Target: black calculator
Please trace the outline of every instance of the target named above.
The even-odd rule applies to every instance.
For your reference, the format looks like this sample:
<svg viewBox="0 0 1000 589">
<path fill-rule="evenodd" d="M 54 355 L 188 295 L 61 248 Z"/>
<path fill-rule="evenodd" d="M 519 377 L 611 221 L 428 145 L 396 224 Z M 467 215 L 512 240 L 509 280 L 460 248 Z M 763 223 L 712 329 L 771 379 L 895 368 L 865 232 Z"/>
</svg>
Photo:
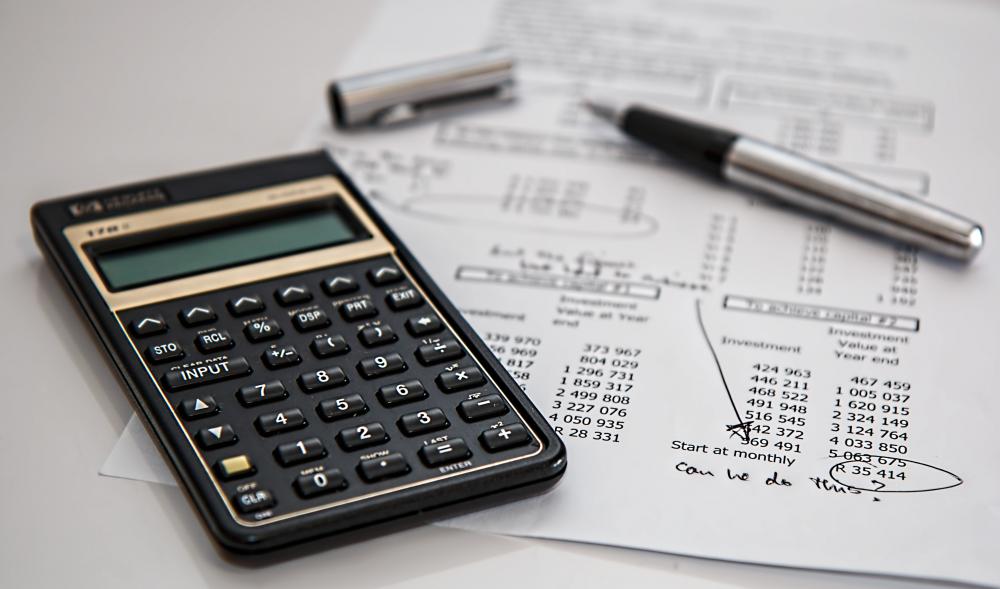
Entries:
<svg viewBox="0 0 1000 589">
<path fill-rule="evenodd" d="M 131 393 L 134 404 L 216 539 L 225 547 L 241 552 L 257 552 L 321 536 L 355 537 L 540 492 L 556 483 L 566 468 L 565 449 L 557 435 L 417 261 L 328 155 L 318 152 L 174 177 L 40 203 L 31 210 L 36 239 L 77 299 Z"/>
</svg>

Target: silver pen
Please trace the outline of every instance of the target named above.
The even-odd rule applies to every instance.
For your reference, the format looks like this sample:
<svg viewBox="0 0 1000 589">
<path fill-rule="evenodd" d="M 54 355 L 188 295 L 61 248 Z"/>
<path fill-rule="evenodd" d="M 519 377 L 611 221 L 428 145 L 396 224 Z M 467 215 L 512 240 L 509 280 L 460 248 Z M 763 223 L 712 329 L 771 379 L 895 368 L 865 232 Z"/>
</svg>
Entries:
<svg viewBox="0 0 1000 589">
<path fill-rule="evenodd" d="M 755 190 L 787 203 L 891 238 L 923 249 L 966 261 L 970 260 L 982 249 L 984 241 L 983 229 L 979 224 L 959 215 L 901 192 L 887 188 L 846 171 L 811 159 L 782 148 L 727 130 L 712 127 L 637 105 L 623 105 L 588 99 L 583 103 L 594 114 L 613 123 L 629 136 L 654 147 L 675 159 L 719 177 L 729 182 Z"/>
</svg>

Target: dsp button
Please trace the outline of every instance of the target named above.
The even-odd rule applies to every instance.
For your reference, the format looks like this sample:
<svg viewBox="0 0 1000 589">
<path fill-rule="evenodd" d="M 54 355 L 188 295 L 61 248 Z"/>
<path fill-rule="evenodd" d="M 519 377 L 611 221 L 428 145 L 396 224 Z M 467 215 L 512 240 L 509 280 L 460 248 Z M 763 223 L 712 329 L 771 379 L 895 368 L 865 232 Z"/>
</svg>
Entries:
<svg viewBox="0 0 1000 589">
<path fill-rule="evenodd" d="M 460 391 L 479 386 L 485 383 L 485 379 L 479 369 L 474 366 L 463 366 L 450 371 L 441 372 L 436 379 L 437 384 L 444 392 L 448 393 Z"/>
<path fill-rule="evenodd" d="M 287 467 L 321 458 L 326 456 L 327 452 L 320 439 L 313 437 L 310 438 L 280 445 L 275 449 L 274 454 L 279 463 L 283 466 Z"/>
<path fill-rule="evenodd" d="M 211 307 L 207 305 L 200 305 L 182 309 L 178 314 L 179 318 L 184 326 L 191 327 L 213 322 L 217 319 L 217 315 Z"/>
<path fill-rule="evenodd" d="M 240 512 L 246 514 L 264 510 L 273 507 L 276 503 L 273 494 L 269 491 L 262 488 L 251 491 L 235 495 L 232 500 L 235 505 Z"/>
<path fill-rule="evenodd" d="M 492 394 L 480 398 L 467 400 L 461 403 L 458 408 L 458 412 L 465 421 L 470 422 L 505 415 L 509 410 L 507 406 L 499 395 Z"/>
<path fill-rule="evenodd" d="M 200 446 L 207 450 L 230 445 L 235 444 L 238 440 L 233 428 L 229 425 L 222 425 L 204 429 L 198 431 L 197 438 Z"/>
<path fill-rule="evenodd" d="M 243 376 L 252 372 L 246 358 L 238 357 L 229 359 L 213 361 L 198 365 L 180 368 L 169 371 L 164 375 L 163 379 L 170 392 L 203 385 L 228 379 Z"/>
<path fill-rule="evenodd" d="M 313 299 L 311 292 L 303 285 L 293 285 L 281 288 L 275 291 L 274 295 L 279 304 L 286 306 L 307 302 Z"/>
<path fill-rule="evenodd" d="M 196 345 L 202 353 L 210 353 L 228 349 L 233 347 L 235 343 L 228 331 L 221 329 L 218 329 L 198 334 L 195 340 Z"/>
<path fill-rule="evenodd" d="M 334 469 L 336 468 L 297 477 L 293 485 L 299 496 L 303 498 L 309 498 L 345 489 L 348 485 L 347 481 L 339 469 Z"/>
<path fill-rule="evenodd" d="M 392 453 L 384 456 L 359 461 L 358 470 L 362 478 L 367 482 L 375 482 L 383 479 L 405 475 L 410 471 L 410 467 L 401 453 Z"/>
<path fill-rule="evenodd" d="M 260 296 L 256 295 L 246 295 L 229 300 L 227 306 L 231 314 L 235 316 L 242 316 L 262 311 L 266 308 L 264 303 Z"/>
<path fill-rule="evenodd" d="M 403 274 L 399 269 L 391 266 L 381 266 L 383 267 L 373 268 L 367 272 L 368 279 L 374 286 L 381 286 L 395 283 L 403 280 Z"/>
<path fill-rule="evenodd" d="M 455 339 L 448 338 L 437 342 L 421 345 L 416 351 L 416 356 L 421 363 L 425 365 L 431 365 L 457 359 L 462 357 L 466 354 L 463 348 Z"/>
<path fill-rule="evenodd" d="M 405 288 L 407 289 L 392 292 L 386 295 L 386 302 L 392 311 L 399 311 L 418 307 L 423 304 L 423 300 L 419 293 L 414 288 Z"/>
<path fill-rule="evenodd" d="M 185 357 L 185 352 L 182 346 L 176 341 L 170 341 L 152 345 L 147 347 L 145 353 L 147 357 L 152 363 L 157 364 L 179 359 Z"/>
<path fill-rule="evenodd" d="M 325 312 L 320 309 L 315 309 L 311 310 L 296 313 L 293 317 L 293 323 L 298 331 L 303 332 L 319 329 L 330 325 L 331 321 Z"/>
<path fill-rule="evenodd" d="M 145 337 L 163 333 L 167 331 L 167 323 L 161 315 L 152 315 L 134 320 L 130 323 L 130 330 L 134 336 Z"/>
<path fill-rule="evenodd" d="M 471 453 L 465 442 L 460 438 L 456 438 L 448 441 L 428 445 L 421 448 L 419 452 L 420 458 L 428 467 L 432 467 L 455 462 L 469 457 Z"/>
<path fill-rule="evenodd" d="M 488 452 L 496 452 L 525 445 L 531 440 L 525 427 L 520 424 L 513 424 L 487 430 L 482 433 L 479 438 L 482 445 Z"/>
</svg>

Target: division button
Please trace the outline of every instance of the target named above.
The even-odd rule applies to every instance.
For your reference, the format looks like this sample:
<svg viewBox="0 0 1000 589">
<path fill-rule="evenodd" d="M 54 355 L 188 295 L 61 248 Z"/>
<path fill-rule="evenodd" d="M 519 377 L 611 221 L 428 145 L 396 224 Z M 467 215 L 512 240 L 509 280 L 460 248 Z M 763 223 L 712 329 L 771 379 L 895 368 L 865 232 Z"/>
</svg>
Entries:
<svg viewBox="0 0 1000 589">
<path fill-rule="evenodd" d="M 228 300 L 227 307 L 234 316 L 241 316 L 263 311 L 266 306 L 260 296 L 256 295 L 245 295 Z"/>
<path fill-rule="evenodd" d="M 391 354 L 382 355 L 364 359 L 358 363 L 357 368 L 360 373 L 364 378 L 369 379 L 405 371 L 407 367 L 401 356 L 397 353 L 389 353 Z"/>
<path fill-rule="evenodd" d="M 212 396 L 204 396 L 183 401 L 178 406 L 182 416 L 186 420 L 192 420 L 213 415 L 219 412 L 218 405 Z"/>
<path fill-rule="evenodd" d="M 479 369 L 474 366 L 462 366 L 449 371 L 442 372 L 436 379 L 438 385 L 444 392 L 449 393 L 464 390 L 485 384 L 485 379 Z"/>
<path fill-rule="evenodd" d="M 324 290 L 328 295 L 333 296 L 354 292 L 358 290 L 359 286 L 355 280 L 349 276 L 334 276 L 324 280 L 322 284 Z"/>
<path fill-rule="evenodd" d="M 401 431 L 407 436 L 414 436 L 447 428 L 450 424 L 442 410 L 435 408 L 425 410 L 405 415 L 400 418 L 398 425 Z"/>
<path fill-rule="evenodd" d="M 398 339 L 391 327 L 387 325 L 372 325 L 366 327 L 359 331 L 359 338 L 366 347 L 371 347 L 388 344 L 394 342 Z"/>
<path fill-rule="evenodd" d="M 454 438 L 454 439 L 422 447 L 419 452 L 420 458 L 428 467 L 432 467 L 455 462 L 469 457 L 471 454 L 465 442 L 460 438 Z"/>
<path fill-rule="evenodd" d="M 427 398 L 428 394 L 421 382 L 418 380 L 414 379 L 403 382 L 382 386 L 377 393 L 377 397 L 382 404 L 387 407 L 418 401 L 422 399 Z"/>
<path fill-rule="evenodd" d="M 317 412 L 324 421 L 333 421 L 362 415 L 368 411 L 368 407 L 361 396 L 357 394 L 350 394 L 338 398 L 325 400 L 320 403 L 317 408 Z"/>
<path fill-rule="evenodd" d="M 214 427 L 203 429 L 198 432 L 196 436 L 201 447 L 207 450 L 230 445 L 237 443 L 237 437 L 232 427 L 228 425 L 220 425 Z"/>
<path fill-rule="evenodd" d="M 145 353 L 147 357 L 152 363 L 157 364 L 179 359 L 185 357 L 185 352 L 182 346 L 176 341 L 169 341 L 158 344 L 154 344 L 147 347 Z"/>
<path fill-rule="evenodd" d="M 277 321 L 273 319 L 263 319 L 261 320 L 253 321 L 245 326 L 244 333 L 252 343 L 256 343 L 275 339 L 279 338 L 284 334 Z"/>
<path fill-rule="evenodd" d="M 416 337 L 436 333 L 442 330 L 443 325 L 436 315 L 430 314 L 412 317 L 406 321 L 405 325 L 410 334 Z"/>
<path fill-rule="evenodd" d="M 513 424 L 496 428 L 485 430 L 479 437 L 480 441 L 484 448 L 490 452 L 496 452 L 525 445 L 530 441 L 529 434 L 522 424 Z"/>
<path fill-rule="evenodd" d="M 416 356 L 421 363 L 425 365 L 431 365 L 457 359 L 463 357 L 465 354 L 464 348 L 454 339 L 449 338 L 437 342 L 421 345 L 416 351 Z"/>
<path fill-rule="evenodd" d="M 385 442 L 389 439 L 384 428 L 380 422 L 373 422 L 371 423 L 357 426 L 341 430 L 337 435 L 337 441 L 344 450 L 350 451 L 377 445 Z"/>
<path fill-rule="evenodd" d="M 257 489 L 251 491 L 235 495 L 232 500 L 234 504 L 240 512 L 245 514 L 264 510 L 274 506 L 276 502 L 271 492 L 265 489 Z"/>
<path fill-rule="evenodd" d="M 278 401 L 288 397 L 288 393 L 282 382 L 278 380 L 273 380 L 268 382 L 241 387 L 237 394 L 237 398 L 242 405 L 249 407 Z"/>
<path fill-rule="evenodd" d="M 330 325 L 331 321 L 325 312 L 319 309 L 304 311 L 297 313 L 293 316 L 293 323 L 298 331 L 303 332 L 319 329 Z"/>
<path fill-rule="evenodd" d="M 227 330 L 221 329 L 217 329 L 198 334 L 195 340 L 196 345 L 202 353 L 210 353 L 231 348 L 236 344 Z"/>
<path fill-rule="evenodd" d="M 343 370 L 339 367 L 335 366 L 304 373 L 298 377 L 299 384 L 303 391 L 308 393 L 312 393 L 340 386 L 347 384 L 349 380 Z"/>
<path fill-rule="evenodd" d="M 317 459 L 326 456 L 327 452 L 320 439 L 313 437 L 291 443 L 281 444 L 275 449 L 274 454 L 279 463 L 283 466 L 290 466 Z"/>
<path fill-rule="evenodd" d="M 262 435 L 268 436 L 305 427 L 307 423 L 301 411 L 297 409 L 293 408 L 279 412 L 262 415 L 255 420 L 254 425 Z"/>
<path fill-rule="evenodd" d="M 319 358 L 325 358 L 344 354 L 350 351 L 350 347 L 342 336 L 336 335 L 332 336 L 324 336 L 318 337 L 311 342 L 310 347 L 314 355 Z"/>
<path fill-rule="evenodd" d="M 470 422 L 505 415 L 509 410 L 507 406 L 499 395 L 492 394 L 482 397 L 468 400 L 461 403 L 458 408 L 458 412 L 465 421 Z"/>
<path fill-rule="evenodd" d="M 398 268 L 391 266 L 382 266 L 368 271 L 367 275 L 369 280 L 373 285 L 380 286 L 396 283 L 403 279 L 403 274 Z"/>
<path fill-rule="evenodd" d="M 423 304 L 423 300 L 420 294 L 414 288 L 406 288 L 406 289 L 389 293 L 386 297 L 386 301 L 389 307 L 394 311 L 399 311 L 418 307 Z"/>
<path fill-rule="evenodd" d="M 135 335 L 139 337 L 144 337 L 163 333 L 167 331 L 167 324 L 161 315 L 152 315 L 134 320 L 130 324 L 130 331 Z"/>
<path fill-rule="evenodd" d="M 378 457 L 361 461 L 358 466 L 358 470 L 363 479 L 367 482 L 373 482 L 387 478 L 405 475 L 411 470 L 402 454 L 398 453 L 392 453 L 382 457 Z"/>
<path fill-rule="evenodd" d="M 348 321 L 354 321 L 373 317 L 377 315 L 378 311 L 370 299 L 366 298 L 355 300 L 341 304 L 339 308 L 339 312 L 344 319 Z"/>
<path fill-rule="evenodd" d="M 229 480 L 252 474 L 257 471 L 248 456 L 244 454 L 230 457 L 220 460 L 215 465 L 216 471 L 222 479 Z"/>
<path fill-rule="evenodd" d="M 339 469 L 334 468 L 297 477 L 293 485 L 297 493 L 303 498 L 309 498 L 341 490 L 347 487 L 347 481 Z"/>
<path fill-rule="evenodd" d="M 251 372 L 248 362 L 242 357 L 224 359 L 181 368 L 169 371 L 164 375 L 163 379 L 168 389 L 174 391 L 220 381 L 245 375 Z"/>
<path fill-rule="evenodd" d="M 299 364 L 302 360 L 294 345 L 272 345 L 261 356 L 263 363 L 270 369 L 275 370 Z"/>
<path fill-rule="evenodd" d="M 274 295 L 276 299 L 281 305 L 286 306 L 310 301 L 313 298 L 311 292 L 303 285 L 292 285 L 277 289 Z"/>
<path fill-rule="evenodd" d="M 210 323 L 216 320 L 217 316 L 213 309 L 207 305 L 200 305 L 182 309 L 178 314 L 179 318 L 183 325 L 190 327 Z"/>
</svg>

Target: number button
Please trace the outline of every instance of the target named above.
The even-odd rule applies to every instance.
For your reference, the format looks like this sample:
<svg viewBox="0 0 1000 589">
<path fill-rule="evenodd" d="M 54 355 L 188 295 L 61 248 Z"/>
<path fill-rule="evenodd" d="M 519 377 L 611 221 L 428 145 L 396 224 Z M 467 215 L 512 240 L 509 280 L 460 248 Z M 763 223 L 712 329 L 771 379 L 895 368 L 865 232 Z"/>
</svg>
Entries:
<svg viewBox="0 0 1000 589">
<path fill-rule="evenodd" d="M 186 400 L 179 404 L 179 409 L 184 419 L 189 420 L 197 419 L 213 415 L 219 412 L 218 406 L 214 398 L 210 396 L 205 396 L 197 398 Z"/>
<path fill-rule="evenodd" d="M 312 393 L 344 385 L 348 383 L 348 378 L 342 369 L 338 367 L 327 368 L 301 374 L 298 378 L 299 385 L 305 393 Z"/>
<path fill-rule="evenodd" d="M 345 429 L 341 431 L 337 434 L 337 441 L 344 450 L 350 451 L 377 445 L 385 442 L 389 439 L 382 424 L 377 422 L 367 424 Z"/>
<path fill-rule="evenodd" d="M 376 286 L 381 286 L 395 283 L 403 280 L 403 274 L 399 269 L 391 266 L 384 266 L 367 271 L 367 275 L 370 282 Z"/>
<path fill-rule="evenodd" d="M 269 403 L 284 399 L 288 397 L 288 393 L 282 382 L 276 380 L 267 382 L 243 387 L 237 392 L 237 398 L 242 405 L 248 407 Z"/>
<path fill-rule="evenodd" d="M 357 368 L 361 375 L 367 379 L 371 379 L 390 374 L 393 374 L 405 371 L 407 367 L 401 356 L 397 353 L 392 353 L 381 356 L 377 356 L 365 359 L 358 363 Z"/>
<path fill-rule="evenodd" d="M 403 434 L 410 437 L 447 428 L 450 424 L 443 411 L 437 408 L 432 408 L 426 410 L 413 413 L 402 416 L 398 422 L 398 425 Z"/>
<path fill-rule="evenodd" d="M 359 338 L 366 347 L 372 347 L 392 343 L 398 339 L 391 327 L 387 325 L 377 325 L 373 326 L 368 326 L 359 331 Z"/>
<path fill-rule="evenodd" d="M 455 462 L 468 458 L 471 454 L 465 442 L 460 438 L 455 438 L 447 441 L 429 445 L 422 447 L 419 452 L 421 459 L 428 467 L 432 467 Z"/>
<path fill-rule="evenodd" d="M 423 300 L 419 293 L 414 288 L 407 288 L 405 289 L 392 292 L 386 295 L 386 302 L 392 311 L 399 311 L 418 307 L 423 304 Z"/>
<path fill-rule="evenodd" d="M 350 351 L 350 347 L 342 336 L 335 335 L 333 336 L 319 336 L 311 342 L 310 347 L 316 357 L 321 358 L 325 358 L 344 354 Z"/>
<path fill-rule="evenodd" d="M 384 456 L 363 460 L 358 464 L 358 470 L 364 480 L 370 483 L 387 478 L 401 476 L 406 474 L 411 470 L 404 457 L 399 453 L 392 453 Z"/>
<path fill-rule="evenodd" d="M 333 296 L 349 293 L 357 291 L 359 287 L 356 281 L 351 276 L 336 276 L 324 280 L 322 284 L 324 290 L 328 295 Z"/>
<path fill-rule="evenodd" d="M 340 304 L 339 312 L 344 319 L 348 321 L 354 321 L 373 317 L 377 315 L 378 311 L 370 299 L 365 298 Z"/>
<path fill-rule="evenodd" d="M 254 423 L 259 432 L 264 436 L 268 436 L 305 427 L 307 423 L 301 411 L 293 408 L 284 411 L 262 415 L 257 418 Z"/>
<path fill-rule="evenodd" d="M 314 437 L 294 442 L 280 445 L 275 449 L 274 454 L 279 463 L 283 466 L 290 466 L 314 460 L 326 456 L 327 452 L 320 439 Z"/>
<path fill-rule="evenodd" d="M 182 346 L 176 340 L 162 343 L 148 346 L 145 352 L 148 359 L 154 364 L 158 364 L 182 358 L 186 355 Z"/>
<path fill-rule="evenodd" d="M 280 338 L 284 333 L 275 319 L 267 319 L 250 322 L 244 329 L 245 336 L 253 343 L 256 343 Z"/>
<path fill-rule="evenodd" d="M 356 394 L 351 394 L 341 397 L 322 401 L 317 408 L 317 412 L 324 421 L 333 421 L 362 415 L 368 411 L 368 407 L 360 395 Z"/>
<path fill-rule="evenodd" d="M 236 344 L 227 330 L 217 329 L 198 334 L 195 340 L 196 345 L 202 353 L 210 353 L 231 348 Z"/>
<path fill-rule="evenodd" d="M 265 307 L 264 303 L 260 296 L 256 295 L 245 295 L 228 301 L 227 306 L 231 314 L 235 316 L 242 316 L 262 311 Z"/>
<path fill-rule="evenodd" d="M 439 386 L 444 392 L 449 393 L 468 389 L 484 384 L 485 380 L 482 374 L 476 366 L 463 366 L 450 371 L 446 371 L 439 374 L 436 380 Z"/>
<path fill-rule="evenodd" d="M 270 369 L 275 370 L 299 364 L 301 362 L 301 358 L 295 347 L 291 345 L 272 345 L 261 356 L 263 363 Z"/>
<path fill-rule="evenodd" d="M 410 334 L 416 337 L 437 333 L 443 329 L 443 324 L 436 316 L 431 314 L 412 317 L 406 321 L 405 325 Z"/>
<path fill-rule="evenodd" d="M 480 436 L 480 442 L 487 451 L 492 452 L 498 452 L 504 450 L 521 446 L 527 444 L 530 440 L 529 434 L 522 424 L 513 424 L 484 431 Z"/>
<path fill-rule="evenodd" d="M 238 439 L 232 427 L 228 425 L 222 425 L 200 430 L 196 436 L 201 447 L 207 450 L 230 445 L 235 444 Z"/>
<path fill-rule="evenodd" d="M 288 306 L 305 302 L 312 300 L 312 293 L 303 285 L 293 285 L 277 289 L 274 294 L 275 298 L 282 306 Z"/>
<path fill-rule="evenodd" d="M 319 309 L 314 309 L 307 311 L 299 312 L 293 316 L 293 323 L 298 331 L 303 332 L 320 329 L 330 325 L 331 321 L 325 312 Z"/>
<path fill-rule="evenodd" d="M 201 305 L 183 309 L 178 314 L 179 318 L 183 325 L 190 327 L 210 323 L 216 320 L 217 316 L 213 309 L 207 305 Z"/>
<path fill-rule="evenodd" d="M 341 490 L 347 487 L 347 481 L 339 469 L 331 469 L 307 475 L 302 475 L 296 478 L 294 485 L 296 492 L 303 498 L 309 498 Z"/>
<path fill-rule="evenodd" d="M 382 386 L 378 391 L 377 396 L 380 402 L 386 407 L 390 407 L 427 398 L 428 394 L 421 382 L 418 380 L 409 380 L 404 382 Z"/>
<path fill-rule="evenodd" d="M 499 395 L 492 394 L 484 397 L 468 400 L 461 403 L 458 408 L 458 412 L 465 421 L 470 422 L 503 415 L 508 412 L 508 408 Z"/>
<path fill-rule="evenodd" d="M 421 363 L 425 365 L 429 365 L 436 364 L 460 358 L 464 356 L 465 352 L 461 345 L 456 340 L 448 338 L 434 343 L 421 345 L 416 352 L 416 356 Z"/>
<path fill-rule="evenodd" d="M 152 315 L 135 320 L 130 323 L 130 330 L 135 336 L 144 337 L 163 333 L 167 331 L 167 324 L 161 315 Z"/>
</svg>

